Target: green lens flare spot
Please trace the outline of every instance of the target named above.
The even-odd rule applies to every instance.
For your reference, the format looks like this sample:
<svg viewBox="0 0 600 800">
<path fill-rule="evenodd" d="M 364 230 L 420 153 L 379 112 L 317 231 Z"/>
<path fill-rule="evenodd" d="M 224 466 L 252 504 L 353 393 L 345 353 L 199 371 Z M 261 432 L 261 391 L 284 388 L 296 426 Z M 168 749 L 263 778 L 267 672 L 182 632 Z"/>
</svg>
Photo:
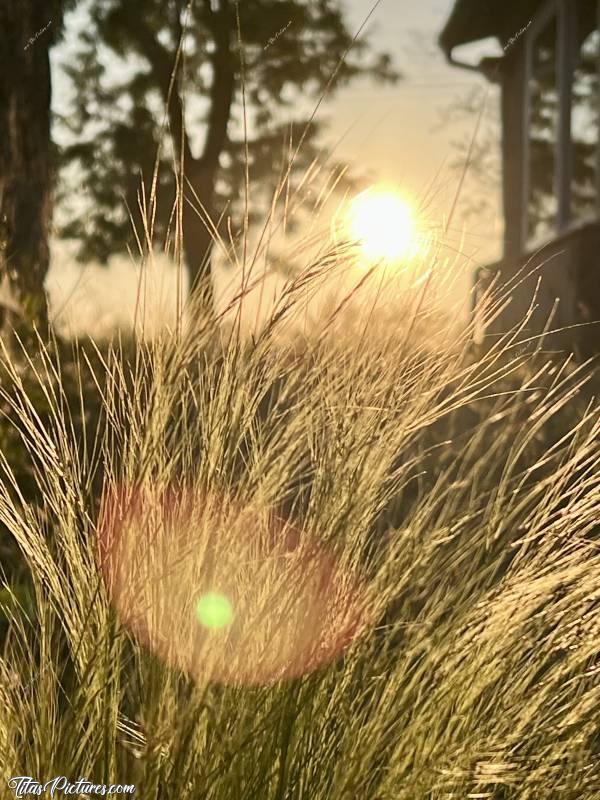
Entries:
<svg viewBox="0 0 600 800">
<path fill-rule="evenodd" d="M 201 596 L 196 603 L 196 615 L 198 620 L 204 627 L 215 630 L 223 629 L 231 624 L 234 616 L 232 604 L 226 596 L 218 593 L 210 592 Z"/>
</svg>

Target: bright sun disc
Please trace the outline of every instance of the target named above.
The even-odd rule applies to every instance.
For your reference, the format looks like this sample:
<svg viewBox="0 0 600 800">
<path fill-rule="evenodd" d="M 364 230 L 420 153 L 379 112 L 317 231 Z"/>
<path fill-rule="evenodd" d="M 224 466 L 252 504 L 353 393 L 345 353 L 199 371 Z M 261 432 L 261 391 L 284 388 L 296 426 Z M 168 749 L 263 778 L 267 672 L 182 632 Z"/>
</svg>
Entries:
<svg viewBox="0 0 600 800">
<path fill-rule="evenodd" d="M 410 206 L 397 194 L 389 190 L 367 190 L 355 198 L 351 203 L 348 214 L 348 225 L 351 238 L 359 243 L 365 256 L 372 260 L 395 260 L 408 256 L 415 243 L 416 234 L 414 217 Z"/>
</svg>

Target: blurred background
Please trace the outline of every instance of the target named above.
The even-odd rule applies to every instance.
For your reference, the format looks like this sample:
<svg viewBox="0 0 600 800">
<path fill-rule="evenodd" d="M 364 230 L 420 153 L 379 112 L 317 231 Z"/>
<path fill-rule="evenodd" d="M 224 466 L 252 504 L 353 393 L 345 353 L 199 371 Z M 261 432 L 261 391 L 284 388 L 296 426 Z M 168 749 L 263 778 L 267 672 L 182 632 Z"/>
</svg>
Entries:
<svg viewBox="0 0 600 800">
<path fill-rule="evenodd" d="M 558 348 L 585 356 L 597 353 L 600 312 L 595 261 L 599 238 L 600 165 L 599 144 L 600 8 L 596 0 L 532 0 L 491 5 L 489 15 L 473 0 L 427 0 L 395 4 L 388 0 L 247 0 L 155 0 L 142 4 L 120 0 L 56 0 L 44 5 L 30 1 L 18 6 L 2 0 L 0 112 L 0 241 L 4 316 L 52 322 L 57 333 L 99 336 L 143 322 L 145 334 L 181 318 L 191 286 L 207 314 L 226 315 L 242 291 L 247 313 L 259 326 L 290 281 L 329 256 L 330 296 L 341 295 L 338 272 L 345 266 L 344 286 L 354 286 L 379 260 L 381 276 L 399 278 L 399 292 L 430 270 L 441 276 L 451 266 L 454 278 L 447 309 L 463 322 L 480 303 L 491 283 L 511 284 L 512 310 L 484 332 L 489 341 L 518 325 L 534 305 L 525 335 L 536 336 L 552 327 Z M 362 263 L 355 264 L 344 247 L 362 247 Z M 318 304 L 307 300 L 307 313 L 320 315 Z"/>
<path fill-rule="evenodd" d="M 372 53 L 386 53 L 399 79 L 392 82 L 380 76 L 358 73 L 335 89 L 319 93 L 295 99 L 293 107 L 280 109 L 277 125 L 308 118 L 316 108 L 320 152 L 330 151 L 329 160 L 347 165 L 358 187 L 383 184 L 402 194 L 413 208 L 418 207 L 429 225 L 440 226 L 453 203 L 469 144 L 481 115 L 477 169 L 469 169 L 459 203 L 443 242 L 448 256 L 460 253 L 462 275 L 454 298 L 466 314 L 474 266 L 499 259 L 501 238 L 498 89 L 478 73 L 458 70 L 448 64 L 436 41 L 453 7 L 453 0 L 395 3 L 384 0 L 376 6 L 361 0 L 345 0 L 337 5 L 349 35 L 367 39 Z M 80 2 L 64 18 L 63 36 L 51 50 L 53 139 L 65 151 L 51 247 L 51 262 L 46 284 L 57 325 L 63 331 L 101 335 L 116 327 L 130 327 L 135 312 L 139 280 L 138 258 L 123 252 L 124 214 L 120 214 L 119 231 L 97 216 L 102 213 L 98 196 L 89 192 L 90 182 L 104 181 L 103 196 L 112 214 L 120 202 L 119 189 L 128 190 L 122 173 L 100 176 L 93 161 L 103 148 L 98 140 L 90 153 L 76 152 L 95 124 L 99 140 L 120 99 L 92 97 L 99 83 L 115 86 L 141 63 L 138 46 L 110 41 L 109 26 L 105 26 L 106 46 L 97 35 L 85 40 L 98 24 L 92 15 L 120 4 Z M 173 257 L 161 256 L 154 260 L 146 278 L 152 299 L 147 324 L 151 328 L 174 317 L 178 277 Z M 262 15 L 270 13 L 256 4 L 265 38 L 265 57 L 292 36 L 294 25 L 279 25 L 287 12 L 281 9 L 271 25 Z M 242 273 L 227 268 L 217 254 L 213 264 L 217 302 L 238 292 Z M 341 199 L 338 193 L 327 207 L 322 220 L 325 228 Z M 129 156 L 133 162 L 141 131 L 132 134 Z M 472 58 L 491 47 L 485 43 L 467 47 Z M 191 122 L 192 138 L 202 138 L 201 122 Z M 260 169 L 250 169 L 250 183 L 262 181 Z M 308 228 L 306 221 L 290 236 L 302 238 Z M 244 132 L 239 118 L 232 122 L 241 140 Z M 118 159 L 114 146 L 105 150 L 107 158 Z M 115 196 L 106 198 L 106 188 L 113 186 Z M 160 117 L 160 102 L 157 98 L 155 118 Z M 145 4 L 137 13 L 150 14 Z M 129 84 L 130 104 L 136 102 Z M 114 116 L 113 129 L 123 120 Z M 271 141 L 272 152 L 282 144 Z"/>
</svg>

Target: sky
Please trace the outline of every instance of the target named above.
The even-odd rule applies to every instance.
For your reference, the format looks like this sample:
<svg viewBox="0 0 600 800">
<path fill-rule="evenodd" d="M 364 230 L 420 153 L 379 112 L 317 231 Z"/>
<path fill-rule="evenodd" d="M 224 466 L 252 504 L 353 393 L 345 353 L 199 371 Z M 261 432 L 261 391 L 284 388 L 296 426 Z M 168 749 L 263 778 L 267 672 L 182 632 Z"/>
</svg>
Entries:
<svg viewBox="0 0 600 800">
<path fill-rule="evenodd" d="M 318 118 L 327 122 L 325 137 L 329 143 L 337 142 L 336 157 L 348 162 L 356 173 L 375 183 L 383 182 L 397 188 L 416 203 L 424 204 L 434 224 L 440 222 L 453 204 L 457 190 L 462 152 L 457 143 L 469 141 L 477 124 L 479 102 L 486 104 L 480 136 L 490 136 L 489 130 L 497 130 L 498 101 L 495 89 L 475 73 L 449 66 L 437 45 L 437 38 L 451 10 L 454 0 L 382 0 L 371 16 L 365 29 L 374 48 L 389 52 L 403 79 L 396 85 L 378 85 L 368 78 L 355 82 L 322 105 Z M 48 286 L 52 306 L 58 309 L 66 325 L 78 329 L 73 317 L 76 307 L 88 310 L 78 318 L 90 320 L 89 308 L 102 306 L 93 317 L 98 330 L 116 320 L 126 325 L 137 294 L 137 269 L 125 258 L 116 259 L 109 270 L 88 264 L 84 276 L 65 246 L 55 244 Z M 458 251 L 464 258 L 462 288 L 467 293 L 474 266 L 496 260 L 500 254 L 501 221 L 499 214 L 499 187 L 474 175 L 467 175 L 448 235 L 448 252 Z M 66 95 L 66 86 L 60 75 L 60 63 L 68 56 L 69 39 L 51 54 L 55 68 L 54 105 L 59 109 Z M 357 31 L 373 8 L 372 0 L 343 0 L 352 30 Z M 174 273 L 161 258 L 154 280 L 164 289 L 157 303 L 162 307 L 173 294 Z M 458 114 L 456 109 L 472 96 L 479 98 L 472 112 Z M 117 283 L 121 289 L 117 292 L 112 289 Z M 481 46 L 472 47 L 474 55 Z M 482 198 L 486 201 L 475 211 Z"/>
<path fill-rule="evenodd" d="M 333 103 L 335 126 L 341 128 L 358 120 L 362 129 L 354 136 L 355 154 L 358 150 L 358 140 L 372 133 L 371 146 L 366 152 L 362 150 L 373 169 L 385 172 L 392 170 L 399 181 L 407 181 L 416 186 L 426 183 L 434 169 L 451 153 L 448 132 L 438 126 L 440 110 L 454 96 L 483 83 L 478 78 L 448 65 L 437 46 L 436 39 L 452 8 L 453 0 L 383 0 L 367 24 L 367 30 L 374 47 L 390 52 L 396 66 L 403 75 L 403 80 L 394 87 L 375 86 L 366 81 L 351 87 Z M 346 4 L 355 30 L 362 24 L 370 8 L 370 0 L 347 0 Z M 424 148 L 428 157 L 422 157 Z"/>
<path fill-rule="evenodd" d="M 332 120 L 332 130 L 341 135 L 351 125 L 355 126 L 340 151 L 350 162 L 362 161 L 378 178 L 392 181 L 419 199 L 427 195 L 432 185 L 434 193 L 441 196 L 439 211 L 446 209 L 455 195 L 461 152 L 455 144 L 470 139 L 477 123 L 477 112 L 448 121 L 448 112 L 477 91 L 483 100 L 487 93 L 485 119 L 492 124 L 498 124 L 498 103 L 496 90 L 475 73 L 450 66 L 437 45 L 437 38 L 451 12 L 455 0 L 384 0 L 374 13 L 368 28 L 373 45 L 392 54 L 396 66 L 403 74 L 403 80 L 394 86 L 376 86 L 366 81 L 349 88 L 326 109 Z M 499 255 L 498 197 L 489 206 L 489 215 L 479 219 L 469 216 L 467 235 L 470 250 L 479 252 L 479 259 L 486 261 Z M 370 0 L 347 0 L 346 4 L 355 29 L 361 25 L 372 6 Z M 465 192 L 479 192 L 483 189 L 476 180 L 467 178 Z M 475 45 L 467 55 L 474 59 L 481 48 Z M 463 213 L 453 227 L 459 229 L 464 219 Z M 485 239 L 477 244 L 475 238 Z M 456 169 L 449 168 L 457 162 Z"/>
</svg>

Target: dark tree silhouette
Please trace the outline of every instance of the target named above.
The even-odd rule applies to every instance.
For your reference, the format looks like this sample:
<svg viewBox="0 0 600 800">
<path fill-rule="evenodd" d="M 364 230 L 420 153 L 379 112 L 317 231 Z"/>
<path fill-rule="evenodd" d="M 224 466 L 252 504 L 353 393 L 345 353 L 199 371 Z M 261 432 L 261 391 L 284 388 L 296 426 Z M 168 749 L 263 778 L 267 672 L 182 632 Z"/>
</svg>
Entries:
<svg viewBox="0 0 600 800">
<path fill-rule="evenodd" d="M 48 50 L 59 40 L 62 30 L 64 13 L 75 5 L 76 0 L 0 0 L 0 280 L 11 296 L 1 309 L 1 325 L 3 329 L 24 323 L 28 326 L 35 323 L 42 333 L 47 329 L 47 308 L 44 283 L 49 263 L 48 235 L 51 218 L 51 198 L 53 178 L 53 150 L 50 138 L 51 77 Z"/>
<path fill-rule="evenodd" d="M 51 34 L 48 25 L 57 24 L 42 4 L 33 0 L 0 0 L 0 277 L 10 288 L 15 310 L 29 319 L 44 323 L 47 317 L 44 283 L 49 261 L 48 234 L 50 215 L 50 72 L 48 51 Z M 5 305 L 2 316 L 5 323 L 7 309 Z"/>
<path fill-rule="evenodd" d="M 131 218 L 140 237 L 142 218 L 138 210 L 140 178 L 149 186 L 161 141 L 154 235 L 164 240 L 172 226 L 176 169 L 184 165 L 183 247 L 191 282 L 211 308 L 210 256 L 213 239 L 204 217 L 196 212 L 199 207 L 216 227 L 225 207 L 233 213 L 244 183 L 246 153 L 254 185 L 271 188 L 281 166 L 283 137 L 290 132 L 289 116 L 295 117 L 292 132 L 296 144 L 308 120 L 296 109 L 305 100 L 336 90 L 362 74 L 386 81 L 397 79 L 387 55 L 370 56 L 366 40 L 354 43 L 338 0 L 245 0 L 238 5 L 232 0 L 147 0 L 142 6 L 129 0 L 99 0 L 92 6 L 90 25 L 83 36 L 77 60 L 66 68 L 77 92 L 73 113 L 65 120 L 72 143 L 63 150 L 63 164 L 77 164 L 90 205 L 65 226 L 62 234 L 82 240 L 81 257 L 103 259 L 133 243 Z M 319 129 L 314 124 L 307 129 L 303 151 L 308 154 Z M 243 135 L 241 91 L 243 77 L 247 115 L 247 140 Z M 116 79 L 106 64 L 121 58 L 122 69 Z M 168 124 L 168 135 L 164 135 L 164 108 Z M 109 58 L 98 58 L 102 47 Z M 67 180 L 63 190 L 73 191 Z"/>
</svg>

